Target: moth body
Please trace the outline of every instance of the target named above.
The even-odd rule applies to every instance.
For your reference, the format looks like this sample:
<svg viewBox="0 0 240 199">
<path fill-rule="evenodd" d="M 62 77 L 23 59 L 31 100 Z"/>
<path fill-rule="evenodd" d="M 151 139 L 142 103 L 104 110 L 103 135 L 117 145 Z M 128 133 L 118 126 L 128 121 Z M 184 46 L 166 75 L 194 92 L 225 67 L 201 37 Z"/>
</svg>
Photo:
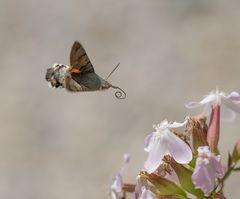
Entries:
<svg viewBox="0 0 240 199">
<path fill-rule="evenodd" d="M 116 86 L 111 85 L 108 81 L 102 78 L 96 74 L 94 68 L 91 63 L 87 55 L 85 50 L 81 44 L 77 40 L 73 45 L 71 50 L 70 57 L 70 66 L 65 65 L 61 64 L 55 64 L 50 68 L 48 68 L 46 74 L 45 78 L 49 83 L 51 87 L 56 88 L 60 87 L 72 92 L 91 91 L 105 90 L 111 88 L 119 90 L 115 92 L 115 96 L 120 99 L 124 99 L 126 97 L 126 93 L 120 88 Z M 111 75 L 117 67 L 109 74 Z"/>
<path fill-rule="evenodd" d="M 72 91 L 92 91 L 103 90 L 107 89 L 111 87 L 111 84 L 99 76 L 95 73 L 80 74 L 68 73 L 65 76 L 64 86 L 67 90 Z"/>
</svg>

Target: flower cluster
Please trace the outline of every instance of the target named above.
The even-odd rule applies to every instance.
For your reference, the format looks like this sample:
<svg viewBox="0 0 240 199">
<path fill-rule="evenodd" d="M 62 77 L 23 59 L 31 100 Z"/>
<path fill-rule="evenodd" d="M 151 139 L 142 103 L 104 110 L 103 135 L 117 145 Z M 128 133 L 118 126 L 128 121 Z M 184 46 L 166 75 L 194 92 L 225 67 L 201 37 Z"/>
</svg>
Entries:
<svg viewBox="0 0 240 199">
<path fill-rule="evenodd" d="M 112 199 L 126 199 L 126 193 L 130 193 L 134 199 L 151 199 L 170 198 L 174 199 L 193 198 L 210 198 L 214 199 L 221 198 L 226 198 L 223 192 L 224 182 L 232 172 L 240 171 L 240 167 L 237 167 L 237 164 L 240 159 L 240 140 L 236 143 L 232 153 L 229 153 L 228 164 L 224 167 L 222 163 L 218 148 L 218 144 L 220 136 L 220 123 L 221 119 L 233 120 L 236 114 L 240 112 L 240 94 L 234 92 L 226 94 L 217 90 L 210 93 L 199 102 L 190 102 L 186 104 L 186 108 L 194 108 L 204 106 L 204 112 L 200 115 L 191 117 L 189 116 L 181 123 L 164 120 L 160 123 L 154 126 L 154 131 L 145 138 L 145 145 L 144 150 L 149 154 L 142 169 L 136 179 L 136 182 L 132 184 L 123 183 L 122 175 L 129 161 L 129 156 L 124 156 L 124 165 L 120 171 L 115 177 L 111 186 L 111 195 Z M 223 113 L 220 119 L 220 111 Z M 225 106 L 222 111 L 222 105 Z M 209 123 L 207 123 L 209 114 Z"/>
</svg>

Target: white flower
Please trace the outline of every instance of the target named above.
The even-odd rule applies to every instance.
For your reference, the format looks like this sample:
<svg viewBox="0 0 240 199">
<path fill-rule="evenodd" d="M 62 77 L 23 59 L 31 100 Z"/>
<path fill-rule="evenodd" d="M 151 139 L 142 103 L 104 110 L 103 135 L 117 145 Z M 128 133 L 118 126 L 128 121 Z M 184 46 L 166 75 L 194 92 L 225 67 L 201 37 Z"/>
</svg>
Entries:
<svg viewBox="0 0 240 199">
<path fill-rule="evenodd" d="M 228 120 L 232 120 L 235 118 L 236 112 L 240 113 L 240 94 L 234 91 L 229 94 L 227 94 L 216 89 L 216 91 L 213 91 L 208 94 L 209 95 L 204 96 L 202 100 L 199 102 L 190 102 L 185 104 L 186 107 L 189 108 L 195 108 L 199 107 L 204 106 L 203 113 L 201 114 L 205 115 L 209 115 L 213 106 L 218 105 L 224 104 L 226 107 L 226 109 L 222 111 L 223 113 L 223 119 Z"/>
<path fill-rule="evenodd" d="M 178 163 L 185 164 L 189 163 L 192 159 L 192 152 L 189 146 L 181 139 L 173 133 L 169 129 L 178 128 L 183 126 L 187 123 L 187 119 L 182 123 L 176 123 L 178 122 L 169 123 L 166 119 L 159 124 L 155 126 L 154 127 L 156 131 L 146 137 L 145 142 L 145 146 L 144 150 L 149 153 L 146 161 L 144 165 L 144 167 L 148 173 L 152 173 L 153 172 L 158 168 L 161 163 L 164 156 L 168 154 L 170 154 Z"/>
</svg>

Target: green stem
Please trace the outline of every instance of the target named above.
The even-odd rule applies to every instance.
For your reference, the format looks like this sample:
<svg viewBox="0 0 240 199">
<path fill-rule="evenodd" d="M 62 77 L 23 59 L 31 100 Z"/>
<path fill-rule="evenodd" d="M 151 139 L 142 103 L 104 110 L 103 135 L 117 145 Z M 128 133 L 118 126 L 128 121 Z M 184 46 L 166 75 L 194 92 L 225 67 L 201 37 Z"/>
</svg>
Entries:
<svg viewBox="0 0 240 199">
<path fill-rule="evenodd" d="M 224 185 L 224 181 L 228 178 L 235 167 L 236 165 L 236 163 L 232 164 L 234 165 L 229 166 L 224 176 L 222 176 L 224 177 L 220 179 L 218 185 L 215 187 L 214 192 L 221 184 L 221 187 L 219 191 L 217 192 L 222 192 Z"/>
</svg>

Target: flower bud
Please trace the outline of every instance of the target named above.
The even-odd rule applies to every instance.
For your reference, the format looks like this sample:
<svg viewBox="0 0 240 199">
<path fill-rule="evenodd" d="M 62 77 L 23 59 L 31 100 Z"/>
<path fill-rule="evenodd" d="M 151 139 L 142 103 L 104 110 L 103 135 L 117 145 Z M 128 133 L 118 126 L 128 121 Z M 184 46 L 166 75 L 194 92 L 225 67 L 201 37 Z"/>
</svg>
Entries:
<svg viewBox="0 0 240 199">
<path fill-rule="evenodd" d="M 235 145 L 232 155 L 232 161 L 235 162 L 239 161 L 240 159 L 240 138 Z"/>
<path fill-rule="evenodd" d="M 207 134 L 207 140 L 209 147 L 212 152 L 217 152 L 217 147 L 219 139 L 220 125 L 220 106 L 219 104 L 215 104 L 214 106 L 213 104 L 211 115 L 210 122 Z"/>
</svg>

